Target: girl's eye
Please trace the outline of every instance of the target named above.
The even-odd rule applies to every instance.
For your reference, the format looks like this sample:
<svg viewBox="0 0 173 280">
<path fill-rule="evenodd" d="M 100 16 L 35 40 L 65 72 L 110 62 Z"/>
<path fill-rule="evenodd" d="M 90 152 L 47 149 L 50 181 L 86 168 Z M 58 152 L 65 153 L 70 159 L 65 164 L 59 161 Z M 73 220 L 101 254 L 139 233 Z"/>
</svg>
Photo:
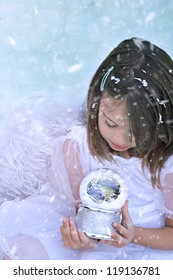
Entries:
<svg viewBox="0 0 173 280">
<path fill-rule="evenodd" d="M 117 127 L 117 124 L 112 124 L 108 123 L 108 122 L 105 118 L 105 122 L 108 127 L 113 128 Z"/>
</svg>

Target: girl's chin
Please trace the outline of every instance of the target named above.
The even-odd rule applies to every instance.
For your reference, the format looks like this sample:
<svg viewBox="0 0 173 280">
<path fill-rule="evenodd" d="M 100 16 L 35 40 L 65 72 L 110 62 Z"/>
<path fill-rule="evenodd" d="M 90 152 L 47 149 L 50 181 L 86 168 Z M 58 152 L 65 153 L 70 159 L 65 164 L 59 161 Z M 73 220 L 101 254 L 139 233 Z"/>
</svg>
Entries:
<svg viewBox="0 0 173 280">
<path fill-rule="evenodd" d="M 128 159 L 128 158 L 132 158 L 131 157 L 128 152 L 128 150 L 122 151 L 115 151 L 115 149 L 113 154 L 116 155 L 120 156 L 120 157 Z"/>
</svg>

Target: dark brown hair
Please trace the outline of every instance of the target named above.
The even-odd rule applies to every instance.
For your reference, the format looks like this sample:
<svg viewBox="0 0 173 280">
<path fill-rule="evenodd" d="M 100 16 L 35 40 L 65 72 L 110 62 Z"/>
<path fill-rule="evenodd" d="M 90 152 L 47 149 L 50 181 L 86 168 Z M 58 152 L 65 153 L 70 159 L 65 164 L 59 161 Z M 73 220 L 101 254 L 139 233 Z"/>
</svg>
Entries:
<svg viewBox="0 0 173 280">
<path fill-rule="evenodd" d="M 113 97 L 125 99 L 132 133 L 136 142 L 136 147 L 129 149 L 129 155 L 142 158 L 142 166 L 149 166 L 153 186 L 159 186 L 159 177 L 161 169 L 168 158 L 173 152 L 173 62 L 169 55 L 163 50 L 147 41 L 136 38 L 132 38 L 121 42 L 105 59 L 98 68 L 90 84 L 88 93 L 87 106 L 87 122 L 88 142 L 91 154 L 102 160 L 104 159 L 113 160 L 112 153 L 113 152 L 107 143 L 100 134 L 98 126 L 98 118 L 99 106 L 102 95 L 100 88 L 101 83 L 106 74 L 113 65 L 113 69 L 105 80 L 104 86 L 104 90 Z M 119 80 L 115 84 L 115 77 Z"/>
</svg>

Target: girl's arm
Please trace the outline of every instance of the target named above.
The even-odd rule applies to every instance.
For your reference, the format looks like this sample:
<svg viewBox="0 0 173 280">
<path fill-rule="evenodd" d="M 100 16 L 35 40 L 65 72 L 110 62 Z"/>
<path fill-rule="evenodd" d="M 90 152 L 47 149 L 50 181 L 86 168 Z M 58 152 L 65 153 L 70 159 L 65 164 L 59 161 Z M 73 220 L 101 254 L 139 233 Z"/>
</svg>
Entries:
<svg viewBox="0 0 173 280">
<path fill-rule="evenodd" d="M 165 227 L 156 229 L 157 228 L 149 229 L 135 226 L 134 237 L 132 241 L 134 243 L 158 249 L 173 250 L 173 214 L 168 214 L 168 218 L 167 216 L 166 221 Z M 172 161 L 169 168 L 168 166 L 166 173 L 162 178 L 162 185 L 161 189 L 163 192 L 164 197 L 164 201 L 163 205 L 159 206 L 161 207 L 163 212 L 173 213 L 173 180 L 172 165 Z"/>
<path fill-rule="evenodd" d="M 128 204 L 127 201 L 122 209 L 122 225 L 113 223 L 113 227 L 121 233 L 119 234 L 115 232 L 111 234 L 115 241 L 108 243 L 116 247 L 121 247 L 125 246 L 130 242 L 152 248 L 158 249 L 169 250 L 173 250 L 173 181 L 172 162 L 170 162 L 170 167 L 166 169 L 166 174 L 162 178 L 162 185 L 161 190 L 163 191 L 164 199 L 164 203 L 160 207 L 160 211 L 167 214 L 166 222 L 164 227 L 160 228 L 145 228 L 133 225 L 133 223 L 128 212 Z"/>
<path fill-rule="evenodd" d="M 112 231 L 111 236 L 114 240 L 115 241 L 100 241 L 119 248 L 120 248 L 125 246 L 129 244 L 130 242 L 133 243 L 147 247 L 158 249 L 167 250 L 173 250 L 173 220 L 168 218 L 166 219 L 166 223 L 165 227 L 159 228 L 146 228 L 135 226 L 132 221 L 128 211 L 128 203 L 126 202 L 122 209 L 122 224 L 112 223 L 113 227 L 119 232 Z"/>
<path fill-rule="evenodd" d="M 134 236 L 132 242 L 134 243 L 148 247 L 159 249 L 168 250 L 173 250 L 173 220 L 168 218 L 166 220 L 166 226 L 162 228 L 144 228 L 135 226 L 134 229 Z"/>
<path fill-rule="evenodd" d="M 68 178 L 73 195 L 75 199 L 75 200 L 79 200 L 79 190 L 80 184 L 83 178 L 84 178 L 84 174 L 80 160 L 80 153 L 79 148 L 77 143 L 73 144 L 72 140 L 66 140 L 63 146 L 63 150 L 64 162 Z"/>
</svg>

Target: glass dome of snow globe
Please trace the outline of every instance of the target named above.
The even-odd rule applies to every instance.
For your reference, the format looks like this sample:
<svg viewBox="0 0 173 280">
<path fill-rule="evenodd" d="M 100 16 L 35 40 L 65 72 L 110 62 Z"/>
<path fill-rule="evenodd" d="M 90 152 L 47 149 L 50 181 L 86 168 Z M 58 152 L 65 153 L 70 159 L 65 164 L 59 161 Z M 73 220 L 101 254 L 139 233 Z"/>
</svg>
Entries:
<svg viewBox="0 0 173 280">
<path fill-rule="evenodd" d="M 82 181 L 80 187 L 80 198 L 83 205 L 90 206 L 88 207 L 115 211 L 121 209 L 124 204 L 127 197 L 127 189 L 125 184 L 123 180 L 119 174 L 113 170 L 105 168 L 101 168 L 93 171 L 88 174 Z"/>
</svg>

